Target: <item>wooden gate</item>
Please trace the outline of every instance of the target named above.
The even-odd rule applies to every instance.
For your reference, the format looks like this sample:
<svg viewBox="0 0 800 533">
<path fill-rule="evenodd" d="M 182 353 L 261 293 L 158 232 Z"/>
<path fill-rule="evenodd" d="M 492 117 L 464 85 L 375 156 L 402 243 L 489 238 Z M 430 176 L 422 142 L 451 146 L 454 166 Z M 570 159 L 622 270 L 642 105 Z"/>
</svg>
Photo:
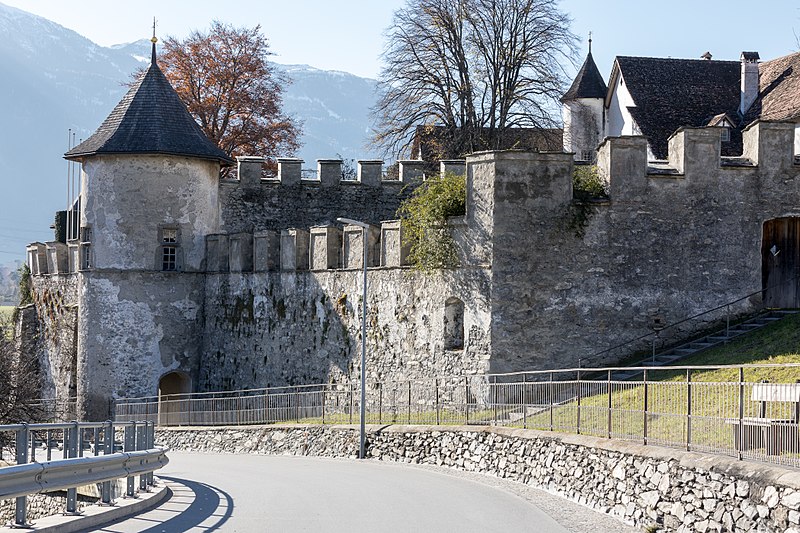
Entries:
<svg viewBox="0 0 800 533">
<path fill-rule="evenodd" d="M 800 293 L 798 283 L 798 276 L 800 276 L 800 217 L 786 217 L 766 221 L 763 226 L 762 253 L 762 287 L 764 291 L 764 302 L 766 308 L 795 308 L 800 307 Z"/>
</svg>

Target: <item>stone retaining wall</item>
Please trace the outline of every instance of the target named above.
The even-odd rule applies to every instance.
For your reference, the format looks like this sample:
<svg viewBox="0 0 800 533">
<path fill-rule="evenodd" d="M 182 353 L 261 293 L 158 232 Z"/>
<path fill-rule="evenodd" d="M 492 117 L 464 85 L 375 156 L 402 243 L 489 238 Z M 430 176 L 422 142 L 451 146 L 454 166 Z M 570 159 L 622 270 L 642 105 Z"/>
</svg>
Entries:
<svg viewBox="0 0 800 533">
<path fill-rule="evenodd" d="M 65 512 L 66 508 L 66 493 L 60 493 L 58 494 L 37 494 L 27 497 L 27 515 L 26 517 L 29 522 L 42 518 L 61 514 Z M 13 523 L 15 516 L 15 499 L 8 500 L 0 500 L 0 527 L 6 524 Z M 87 502 L 93 502 L 97 500 L 96 498 L 87 499 L 79 497 L 77 508 L 80 512 L 87 504 Z"/>
<path fill-rule="evenodd" d="M 742 532 L 751 531 L 800 533 L 800 472 L 758 463 L 740 462 L 726 457 L 705 455 L 614 440 L 501 428 L 406 426 L 373 427 L 369 428 L 368 457 L 377 460 L 439 465 L 501 477 L 547 490 L 641 527 L 659 525 L 663 530 L 683 532 L 729 531 Z M 307 455 L 337 457 L 357 457 L 358 429 L 351 426 L 256 426 L 241 428 L 179 428 L 158 430 L 156 441 L 177 450 L 225 453 L 254 453 L 278 455 Z"/>
</svg>

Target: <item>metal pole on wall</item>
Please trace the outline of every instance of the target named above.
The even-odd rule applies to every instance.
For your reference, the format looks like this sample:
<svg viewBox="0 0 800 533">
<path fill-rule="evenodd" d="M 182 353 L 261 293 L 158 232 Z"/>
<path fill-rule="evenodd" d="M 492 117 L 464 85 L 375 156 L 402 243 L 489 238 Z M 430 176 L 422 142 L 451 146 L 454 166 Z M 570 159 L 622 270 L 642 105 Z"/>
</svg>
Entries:
<svg viewBox="0 0 800 533">
<path fill-rule="evenodd" d="M 365 369 L 366 363 L 366 341 L 367 283 L 368 249 L 368 233 L 369 225 L 363 222 L 345 218 L 337 218 L 337 222 L 347 224 L 355 225 L 362 228 L 362 239 L 363 257 L 362 261 L 363 279 L 362 306 L 362 315 L 361 336 L 362 336 L 360 377 L 361 383 L 360 418 L 360 439 L 359 458 L 365 459 L 365 423 L 366 383 L 365 385 L 366 373 Z"/>
</svg>

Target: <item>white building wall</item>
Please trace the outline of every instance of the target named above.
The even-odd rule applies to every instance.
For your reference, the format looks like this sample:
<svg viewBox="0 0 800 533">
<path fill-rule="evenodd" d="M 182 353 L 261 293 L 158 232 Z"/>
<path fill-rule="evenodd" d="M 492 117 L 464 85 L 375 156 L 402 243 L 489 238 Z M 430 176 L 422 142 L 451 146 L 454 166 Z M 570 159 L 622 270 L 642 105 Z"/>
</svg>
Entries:
<svg viewBox="0 0 800 533">
<path fill-rule="evenodd" d="M 601 140 L 605 137 L 604 130 L 604 104 L 603 99 L 595 98 L 584 98 L 565 102 L 562 108 L 564 123 L 564 130 L 563 143 L 565 151 L 574 153 L 575 160 L 595 160 L 597 148 Z"/>
</svg>

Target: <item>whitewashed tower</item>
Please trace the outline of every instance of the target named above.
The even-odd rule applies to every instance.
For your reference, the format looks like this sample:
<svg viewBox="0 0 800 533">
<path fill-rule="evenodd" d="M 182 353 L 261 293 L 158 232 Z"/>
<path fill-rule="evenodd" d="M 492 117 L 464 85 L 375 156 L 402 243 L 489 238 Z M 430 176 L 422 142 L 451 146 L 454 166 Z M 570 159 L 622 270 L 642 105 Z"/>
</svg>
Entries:
<svg viewBox="0 0 800 533">
<path fill-rule="evenodd" d="M 111 403 L 119 394 L 150 395 L 158 394 L 159 382 L 166 375 L 179 374 L 185 389 L 190 389 L 199 363 L 197 336 L 202 332 L 203 306 L 204 235 L 219 231 L 218 191 L 220 166 L 233 163 L 231 159 L 205 136 L 157 65 L 154 36 L 151 63 L 95 133 L 65 154 L 66 159 L 82 162 L 77 376 L 78 414 L 93 420 L 109 417 Z"/>
<path fill-rule="evenodd" d="M 571 86 L 561 99 L 564 126 L 563 145 L 565 151 L 574 153 L 575 161 L 595 162 L 597 149 L 600 142 L 604 137 L 605 109 L 604 101 L 607 90 L 606 85 L 592 57 L 590 37 L 588 55 Z"/>
</svg>

